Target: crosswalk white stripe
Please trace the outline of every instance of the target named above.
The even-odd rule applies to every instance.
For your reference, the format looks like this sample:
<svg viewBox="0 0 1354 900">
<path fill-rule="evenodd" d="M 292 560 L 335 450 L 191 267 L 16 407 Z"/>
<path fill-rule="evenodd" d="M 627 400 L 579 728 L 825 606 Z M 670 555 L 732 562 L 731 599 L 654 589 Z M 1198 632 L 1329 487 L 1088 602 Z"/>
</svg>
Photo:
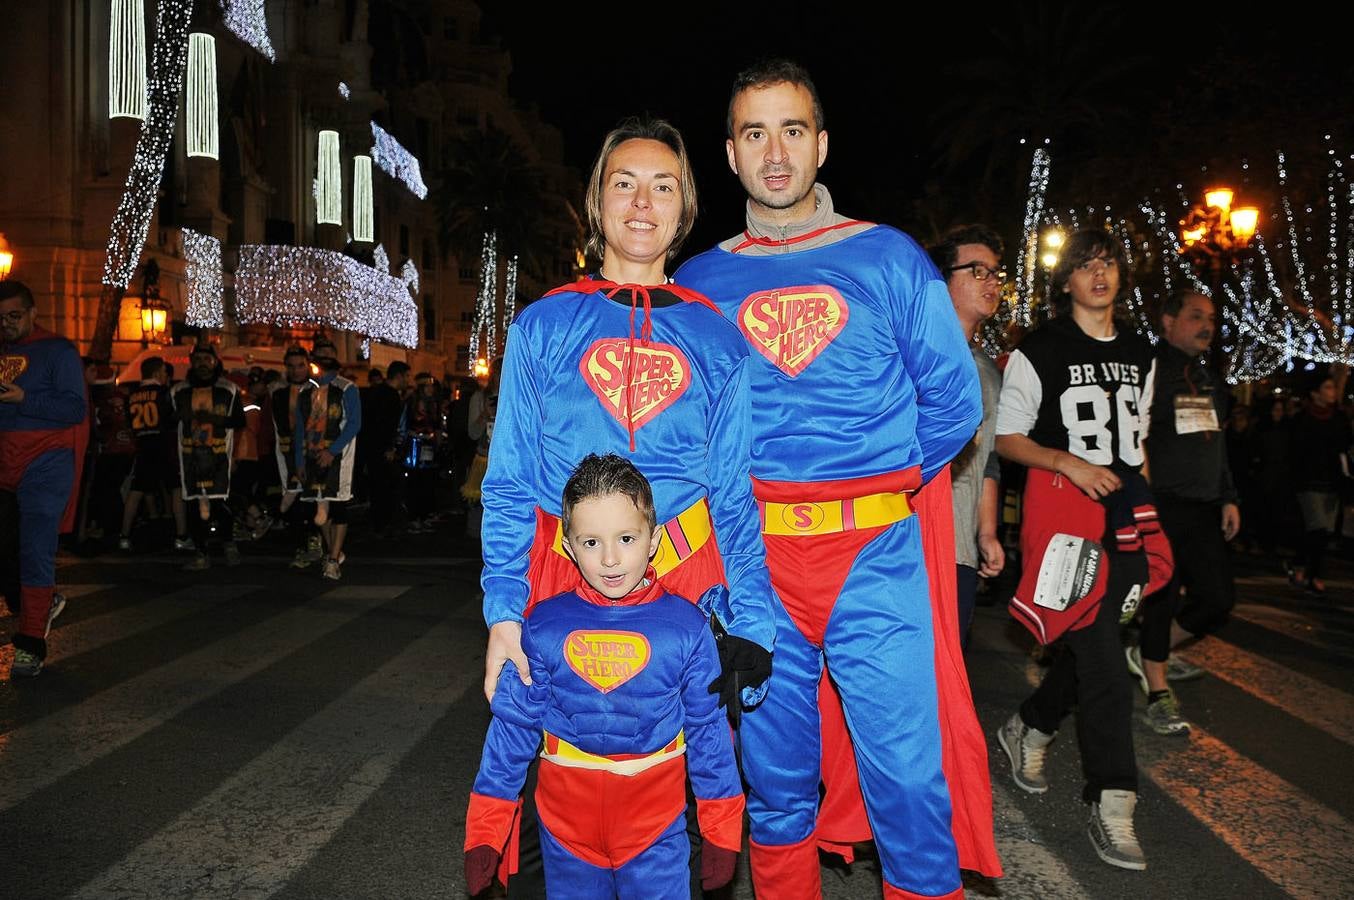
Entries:
<svg viewBox="0 0 1354 900">
<path fill-rule="evenodd" d="M 91 651 L 188 616 L 198 614 L 208 607 L 233 600 L 260 589 L 262 585 L 240 585 L 208 584 L 175 591 L 149 601 L 119 607 L 64 626 L 62 618 L 57 620 L 49 637 L 49 651 L 52 661 L 58 664 L 60 659 Z M 67 594 L 68 598 L 82 596 Z M 74 608 L 68 605 L 67 614 Z"/>
<path fill-rule="evenodd" d="M 1221 640 L 1205 639 L 1182 652 L 1181 656 L 1207 670 L 1210 675 L 1217 677 L 1354 747 L 1354 696 L 1310 677 Z"/>
<path fill-rule="evenodd" d="M 1349 847 L 1354 845 L 1354 829 L 1349 821 L 1314 799 L 1304 791 L 1247 758 L 1195 725 L 1188 740 L 1134 740 L 1139 769 L 1158 787 L 1207 827 L 1237 854 L 1277 886 L 1299 898 L 1325 896 L 1333 884 L 1342 884 L 1347 876 Z M 989 649 L 1012 649 L 998 637 L 975 627 L 974 634 Z M 1041 675 L 1034 662 L 1027 660 L 1020 667 L 1030 687 L 1038 685 Z M 1147 833 L 1139 822 L 1139 834 Z"/>
<path fill-rule="evenodd" d="M 1037 897 L 1043 900 L 1083 900 L 1088 895 L 1075 876 L 1039 838 L 1036 827 L 1031 823 L 1020 808 L 1014 791 L 994 778 L 992 794 L 996 845 L 1005 875 L 998 882 L 1002 896 L 1010 898 Z M 1007 763 L 1005 755 L 998 749 L 997 766 Z"/>
<path fill-rule="evenodd" d="M 406 585 L 344 586 L 282 613 L 103 691 L 89 704 L 71 706 L 10 732 L 0 747 L 0 764 L 6 775 L 0 782 L 0 810 L 7 809 L 30 795 L 127 744 L 195 704 L 248 677 L 409 589 Z"/>
<path fill-rule="evenodd" d="M 1139 766 L 1153 782 L 1278 887 L 1296 897 L 1324 897 L 1347 881 L 1349 869 L 1349 849 L 1354 843 L 1354 830 L 1350 822 L 1285 780 L 1263 768 L 1196 726 L 1186 742 L 1136 741 Z"/>
<path fill-rule="evenodd" d="M 77 891 L 75 897 L 268 897 L 283 887 L 387 779 L 408 752 L 467 689 L 480 683 L 477 673 L 469 669 L 449 678 L 427 678 L 427 672 L 457 672 L 455 637 L 450 623 L 442 622 L 269 748 L 196 805 Z"/>
</svg>

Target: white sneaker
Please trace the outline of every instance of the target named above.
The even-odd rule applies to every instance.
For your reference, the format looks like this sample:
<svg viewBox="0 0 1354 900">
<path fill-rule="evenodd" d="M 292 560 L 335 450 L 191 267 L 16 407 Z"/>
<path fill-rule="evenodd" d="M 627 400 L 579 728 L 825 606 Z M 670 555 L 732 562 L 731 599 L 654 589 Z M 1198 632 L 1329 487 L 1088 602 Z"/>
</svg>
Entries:
<svg viewBox="0 0 1354 900">
<path fill-rule="evenodd" d="M 1136 803 L 1136 792 L 1123 790 L 1102 790 L 1100 800 L 1091 804 L 1091 817 L 1088 826 L 1088 834 L 1099 857 L 1109 865 L 1132 870 L 1146 870 L 1146 860 L 1135 833 L 1133 819 Z"/>
<path fill-rule="evenodd" d="M 53 622 L 63 611 L 67 603 L 66 598 L 62 593 L 54 592 L 48 614 L 44 634 L 44 639 L 49 636 Z"/>
<path fill-rule="evenodd" d="M 1048 791 L 1049 786 L 1043 772 L 1044 762 L 1047 748 L 1054 738 L 1054 734 L 1047 734 L 1025 725 L 1017 711 L 997 732 L 998 742 L 1011 761 L 1013 780 L 1022 789 L 1031 793 L 1041 794 Z"/>
<path fill-rule="evenodd" d="M 329 558 L 325 558 L 323 565 L 322 575 L 325 579 L 338 581 L 342 577 L 340 560 Z"/>
</svg>

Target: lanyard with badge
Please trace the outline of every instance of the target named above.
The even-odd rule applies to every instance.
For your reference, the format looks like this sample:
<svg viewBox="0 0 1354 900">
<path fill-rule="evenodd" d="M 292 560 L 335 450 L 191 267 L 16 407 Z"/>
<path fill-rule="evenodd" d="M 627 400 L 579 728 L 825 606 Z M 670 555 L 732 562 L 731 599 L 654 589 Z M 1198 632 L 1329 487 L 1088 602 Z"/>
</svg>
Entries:
<svg viewBox="0 0 1354 900">
<path fill-rule="evenodd" d="M 1220 432 L 1220 427 L 1210 390 L 1202 396 L 1189 376 L 1188 366 L 1185 375 L 1185 379 L 1191 390 L 1191 395 L 1179 394 L 1173 398 L 1175 418 L 1175 429 L 1177 434 L 1182 435 L 1200 433 Z"/>
</svg>

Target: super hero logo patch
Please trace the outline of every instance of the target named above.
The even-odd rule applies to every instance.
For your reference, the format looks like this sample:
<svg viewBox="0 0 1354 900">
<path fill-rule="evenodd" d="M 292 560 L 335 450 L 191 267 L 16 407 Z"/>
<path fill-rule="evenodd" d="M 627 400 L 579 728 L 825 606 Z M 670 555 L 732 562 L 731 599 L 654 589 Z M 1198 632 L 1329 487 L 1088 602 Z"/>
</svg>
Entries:
<svg viewBox="0 0 1354 900">
<path fill-rule="evenodd" d="M 13 384 L 26 369 L 28 365 L 28 357 L 20 355 L 6 355 L 0 357 L 0 381 Z"/>
<path fill-rule="evenodd" d="M 792 377 L 796 376 L 824 351 L 841 332 L 849 317 L 849 308 L 839 293 L 827 284 L 779 288 L 750 295 L 740 306 L 737 325 L 753 346 L 774 365 Z"/>
<path fill-rule="evenodd" d="M 674 346 L 652 342 L 646 347 L 637 342 L 630 349 L 626 338 L 610 338 L 595 341 L 580 360 L 579 368 L 583 378 L 608 412 L 625 426 L 627 415 L 636 429 L 649 422 L 678 399 L 690 385 L 690 365 L 682 351 Z M 629 391 L 623 391 L 628 362 L 629 374 Z M 633 350 L 633 358 L 626 357 Z"/>
<path fill-rule="evenodd" d="M 564 657 L 569 665 L 580 677 L 603 693 L 608 693 L 635 677 L 649 662 L 651 655 L 650 644 L 645 636 L 636 632 L 579 630 L 570 633 L 564 642 Z"/>
</svg>

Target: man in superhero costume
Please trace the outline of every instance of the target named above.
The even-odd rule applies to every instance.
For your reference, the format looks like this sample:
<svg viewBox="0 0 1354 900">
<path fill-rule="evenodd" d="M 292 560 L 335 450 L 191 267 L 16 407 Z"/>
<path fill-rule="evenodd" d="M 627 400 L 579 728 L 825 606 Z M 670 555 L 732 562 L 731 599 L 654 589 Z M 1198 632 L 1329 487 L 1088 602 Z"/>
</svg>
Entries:
<svg viewBox="0 0 1354 900">
<path fill-rule="evenodd" d="M 302 391 L 298 399 L 293 434 L 293 452 L 302 487 L 301 501 L 315 506 L 314 523 L 319 527 L 326 553 L 322 573 L 324 579 L 341 579 L 341 565 L 345 558 L 343 547 L 348 527 L 347 508 L 351 499 L 358 433 L 361 427 L 361 400 L 357 385 L 339 374 L 340 366 L 335 345 L 326 337 L 315 342 L 310 355 L 321 370 L 313 385 Z"/>
<path fill-rule="evenodd" d="M 88 407 L 81 359 L 71 342 L 34 325 L 36 313 L 33 294 L 21 281 L 0 281 L 0 564 L 0 592 L 19 620 L 12 641 L 16 651 L 11 671 L 14 676 L 36 676 L 43 669 L 51 623 L 64 607 L 64 598 L 55 592 L 55 556 L 59 533 L 73 529 L 80 470 L 88 438 Z"/>
<path fill-rule="evenodd" d="M 525 679 L 530 676 L 520 646 L 521 621 L 532 604 L 570 588 L 577 570 L 564 552 L 558 499 L 574 465 L 591 451 L 608 450 L 626 455 L 650 480 L 662 535 L 653 566 L 665 588 L 682 597 L 705 600 L 729 635 L 719 644 L 725 679 L 715 688 L 726 703 L 740 687 L 759 687 L 769 674 L 774 628 L 770 612 L 771 592 L 748 475 L 750 431 L 747 389 L 748 350 L 740 335 L 703 296 L 665 282 L 663 268 L 695 221 L 695 191 L 680 134 L 665 122 L 630 121 L 609 133 L 591 175 L 587 195 L 591 255 L 603 259 L 599 274 L 553 291 L 521 312 L 510 329 L 503 363 L 493 445 L 483 486 L 484 614 L 491 633 L 486 658 L 486 696 L 492 697 L 508 659 Z"/>
<path fill-rule="evenodd" d="M 828 191 L 814 180 L 828 148 L 821 106 L 807 72 L 793 63 L 772 61 L 738 76 L 730 102 L 728 160 L 749 195 L 746 232 L 682 266 L 676 280 L 708 293 L 754 351 L 749 376 L 752 404 L 752 473 L 777 603 L 776 672 L 764 704 L 743 716 L 740 736 L 744 773 L 749 784 L 752 880 L 760 897 L 817 898 L 821 889 L 817 846 L 867 838 L 860 826 L 840 823 L 845 810 L 827 806 L 851 791 L 850 753 L 836 753 L 845 738 L 825 691 L 821 744 L 818 690 L 826 664 L 849 728 L 866 812 L 882 864 L 885 897 L 960 897 L 960 865 L 996 875 L 985 746 L 972 707 L 956 632 L 952 517 L 947 478 L 916 495 L 973 436 L 982 415 L 977 375 L 943 282 L 921 248 L 896 230 L 835 216 Z M 923 544 L 948 551 L 944 559 L 923 558 Z M 819 811 L 820 747 L 827 795 Z M 921 517 L 912 514 L 913 501 L 928 504 Z M 933 610 L 932 589 L 946 592 Z"/>
<path fill-rule="evenodd" d="M 199 341 L 190 355 L 188 378 L 171 388 L 170 397 L 178 427 L 180 474 L 182 494 L 189 507 L 187 514 L 189 530 L 197 550 L 196 558 L 185 567 L 192 571 L 210 567 L 208 552 L 210 538 L 213 533 L 222 536 L 227 564 L 234 565 L 239 563 L 239 552 L 233 539 L 233 523 L 225 502 L 229 494 L 235 429 L 243 427 L 245 422 L 238 386 L 222 375 L 223 367 L 211 342 Z"/>
<path fill-rule="evenodd" d="M 729 731 L 717 699 L 706 687 L 719 673 L 718 653 L 704 615 L 694 605 L 665 591 L 650 563 L 662 539 L 648 482 L 631 463 L 613 454 L 585 457 L 565 486 L 562 505 L 565 549 L 577 565 L 574 588 L 533 607 L 525 620 L 522 643 L 530 661 L 532 682 L 528 687 L 505 666 L 492 704 L 494 715 L 468 809 L 465 846 L 467 888 L 474 895 L 487 887 L 498 865 L 499 849 L 505 846 L 528 766 L 539 750 L 542 758 L 536 794 L 547 889 L 550 897 L 688 899 L 685 781 L 689 772 L 703 840 L 701 883 L 709 891 L 730 882 L 741 841 L 743 799 Z"/>
</svg>

